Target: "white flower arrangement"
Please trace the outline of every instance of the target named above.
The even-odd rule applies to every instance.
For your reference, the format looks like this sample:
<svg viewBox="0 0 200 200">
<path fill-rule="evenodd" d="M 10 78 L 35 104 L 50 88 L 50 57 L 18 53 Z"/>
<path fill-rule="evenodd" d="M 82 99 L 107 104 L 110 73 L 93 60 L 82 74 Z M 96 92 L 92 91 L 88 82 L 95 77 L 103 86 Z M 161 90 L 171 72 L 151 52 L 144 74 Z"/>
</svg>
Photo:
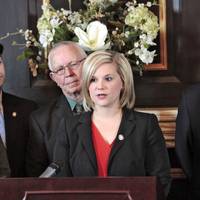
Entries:
<svg viewBox="0 0 200 200">
<path fill-rule="evenodd" d="M 154 58 L 156 55 L 156 51 L 151 47 L 157 45 L 154 41 L 157 36 L 159 29 L 158 17 L 149 9 L 153 6 L 157 6 L 157 0 L 147 0 L 146 3 L 139 3 L 135 0 L 84 0 L 85 8 L 75 11 L 62 9 L 56 10 L 48 3 L 42 5 L 43 14 L 38 20 L 37 24 L 38 36 L 34 36 L 32 30 L 26 30 L 24 31 L 20 30 L 20 34 L 24 36 L 26 42 L 25 45 L 25 49 L 23 53 L 19 58 L 21 59 L 28 58 L 33 76 L 37 76 L 37 69 L 48 67 L 43 63 L 47 63 L 47 53 L 54 43 L 64 40 L 69 40 L 77 42 L 89 53 L 96 50 L 103 49 L 110 49 L 124 53 L 129 60 L 133 68 L 142 72 L 145 64 L 152 63 Z M 70 6 L 72 2 L 68 0 Z"/>
<path fill-rule="evenodd" d="M 98 21 L 94 21 L 90 23 L 89 23 L 87 27 L 87 31 L 85 33 L 80 27 L 76 27 L 74 30 L 75 35 L 78 37 L 79 41 L 79 45 L 87 51 L 92 51 L 104 49 L 108 49 L 110 47 L 110 43 L 109 41 L 106 45 L 105 43 L 108 33 L 108 31 L 107 26 Z"/>
</svg>

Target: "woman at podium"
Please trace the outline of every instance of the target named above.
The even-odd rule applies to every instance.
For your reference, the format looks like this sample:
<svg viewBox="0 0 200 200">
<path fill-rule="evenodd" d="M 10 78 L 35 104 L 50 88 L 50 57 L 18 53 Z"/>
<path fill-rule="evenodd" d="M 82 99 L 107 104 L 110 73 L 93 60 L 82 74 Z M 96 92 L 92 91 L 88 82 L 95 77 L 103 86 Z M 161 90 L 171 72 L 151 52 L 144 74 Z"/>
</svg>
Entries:
<svg viewBox="0 0 200 200">
<path fill-rule="evenodd" d="M 101 177 L 114 176 L 154 176 L 158 177 L 165 190 L 167 196 L 170 184 L 170 167 L 169 160 L 164 138 L 155 115 L 134 111 L 135 96 L 133 75 L 131 67 L 124 55 L 116 52 L 106 51 L 96 51 L 88 56 L 84 63 L 82 71 L 82 83 L 83 105 L 86 112 L 75 116 L 67 120 L 63 119 L 60 124 L 58 130 L 58 137 L 54 153 L 54 161 L 62 167 L 59 176 L 70 176 L 78 177 L 97 176 Z"/>
</svg>

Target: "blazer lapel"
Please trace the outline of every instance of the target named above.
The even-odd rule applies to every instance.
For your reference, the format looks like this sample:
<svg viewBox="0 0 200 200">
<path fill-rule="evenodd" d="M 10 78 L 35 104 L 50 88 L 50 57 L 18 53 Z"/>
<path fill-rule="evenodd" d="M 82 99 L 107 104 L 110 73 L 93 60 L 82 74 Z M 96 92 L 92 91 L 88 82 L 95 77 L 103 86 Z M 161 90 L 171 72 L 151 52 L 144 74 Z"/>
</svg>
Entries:
<svg viewBox="0 0 200 200">
<path fill-rule="evenodd" d="M 91 162 L 94 169 L 96 175 L 97 169 L 96 154 L 94 148 L 92 140 L 91 127 L 91 112 L 87 112 L 81 115 L 79 120 L 80 124 L 77 128 L 78 136 L 79 134 L 80 140 L 81 140 L 85 150 Z"/>
<path fill-rule="evenodd" d="M 119 130 L 112 148 L 109 160 L 109 164 L 110 163 L 115 155 L 122 146 L 126 141 L 126 140 L 130 134 L 133 134 L 136 124 L 135 116 L 134 115 L 134 111 L 132 110 L 124 109 L 123 111 L 123 115 L 122 120 L 120 125 Z"/>
</svg>

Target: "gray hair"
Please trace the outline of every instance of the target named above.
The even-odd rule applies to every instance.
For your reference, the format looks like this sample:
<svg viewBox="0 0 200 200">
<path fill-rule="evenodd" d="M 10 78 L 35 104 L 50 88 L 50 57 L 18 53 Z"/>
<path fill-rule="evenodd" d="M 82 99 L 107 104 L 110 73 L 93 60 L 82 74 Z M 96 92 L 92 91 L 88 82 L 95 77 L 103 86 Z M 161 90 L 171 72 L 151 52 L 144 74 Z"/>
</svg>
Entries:
<svg viewBox="0 0 200 200">
<path fill-rule="evenodd" d="M 48 56 L 48 66 L 51 71 L 52 69 L 52 56 L 54 51 L 58 48 L 62 46 L 68 46 L 66 47 L 71 46 L 72 46 L 77 49 L 77 50 L 80 54 L 81 55 L 84 57 L 88 56 L 87 55 L 83 49 L 76 43 L 71 41 L 61 41 L 57 43 L 53 45 L 53 46 L 50 50 Z"/>
</svg>

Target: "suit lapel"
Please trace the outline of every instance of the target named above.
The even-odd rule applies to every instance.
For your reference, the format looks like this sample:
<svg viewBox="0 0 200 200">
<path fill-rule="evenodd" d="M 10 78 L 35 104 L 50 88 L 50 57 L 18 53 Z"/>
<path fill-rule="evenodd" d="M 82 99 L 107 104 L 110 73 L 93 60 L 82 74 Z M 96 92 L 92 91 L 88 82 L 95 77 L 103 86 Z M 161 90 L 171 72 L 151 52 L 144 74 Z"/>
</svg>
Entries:
<svg viewBox="0 0 200 200">
<path fill-rule="evenodd" d="M 47 132 L 46 136 L 45 136 L 48 141 L 48 146 L 47 144 L 48 152 L 52 152 L 50 155 L 53 155 L 53 149 L 52 146 L 54 146 L 56 140 L 57 132 L 58 127 L 60 123 L 63 118 L 70 117 L 72 116 L 72 112 L 69 104 L 65 96 L 63 95 L 61 95 L 57 100 L 54 105 L 52 111 L 51 109 L 50 114 L 49 112 L 50 117 L 48 121 L 47 128 Z"/>
<path fill-rule="evenodd" d="M 54 137 L 57 135 L 53 133 L 56 131 L 58 126 L 59 126 L 60 122 L 63 118 L 70 117 L 72 116 L 72 112 L 69 104 L 67 100 L 64 95 L 61 95 L 56 102 L 55 105 L 51 111 L 51 113 L 49 114 L 51 117 L 48 124 L 47 129 L 49 132 L 48 137 L 52 139 L 52 135 Z"/>
<path fill-rule="evenodd" d="M 96 155 L 93 144 L 91 130 L 91 112 L 88 112 L 81 115 L 79 120 L 80 124 L 77 128 L 78 136 L 79 134 L 80 140 L 81 140 L 85 150 L 91 162 L 94 169 L 95 173 L 97 172 L 97 168 Z"/>
<path fill-rule="evenodd" d="M 111 162 L 113 158 L 126 141 L 126 140 L 130 134 L 133 134 L 136 124 L 135 115 L 134 117 L 134 112 L 132 110 L 124 109 L 123 111 L 123 115 L 122 119 L 117 136 L 113 145 L 113 148 L 112 148 L 109 160 L 109 164 Z"/>
<path fill-rule="evenodd" d="M 9 149 L 11 139 L 12 141 L 14 136 L 15 138 L 15 135 L 13 134 L 11 134 L 19 124 L 18 125 L 18 120 L 20 112 L 21 111 L 17 110 L 16 111 L 15 102 L 12 101 L 12 98 L 9 98 L 10 95 L 6 93 L 2 92 L 2 101 L 4 116 L 5 127 L 6 141 L 7 149 Z M 23 112 L 22 110 L 21 112 Z M 11 125 L 13 126 L 10 126 Z M 9 154 L 9 151 L 8 152 Z"/>
<path fill-rule="evenodd" d="M 73 114 L 73 113 L 67 100 L 65 96 L 63 95 L 61 95 L 58 100 L 57 99 L 55 110 L 56 110 L 55 114 L 57 118 L 58 117 L 59 119 L 63 117 L 64 116 L 72 116 Z"/>
</svg>

